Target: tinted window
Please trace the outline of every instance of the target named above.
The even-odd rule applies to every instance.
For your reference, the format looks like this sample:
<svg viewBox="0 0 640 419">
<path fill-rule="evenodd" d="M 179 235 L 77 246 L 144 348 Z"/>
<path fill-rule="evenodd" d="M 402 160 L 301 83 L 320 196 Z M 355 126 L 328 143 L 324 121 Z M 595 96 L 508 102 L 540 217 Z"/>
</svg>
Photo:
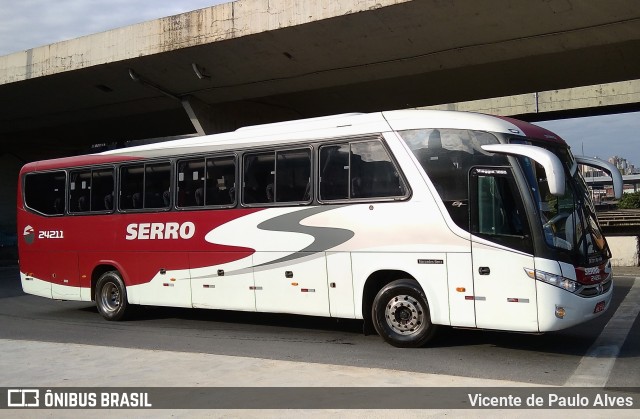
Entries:
<svg viewBox="0 0 640 419">
<path fill-rule="evenodd" d="M 124 167 L 121 169 L 120 184 L 120 208 L 124 210 L 135 209 L 148 209 L 169 208 L 171 193 L 170 194 L 171 163 L 166 163 L 160 163 L 144 164 Z"/>
<path fill-rule="evenodd" d="M 194 207 L 224 205 L 233 205 L 235 201 L 235 158 L 231 155 L 226 157 L 202 158 L 178 161 L 178 207 Z"/>
<path fill-rule="evenodd" d="M 276 170 L 275 197 L 275 202 L 301 202 L 310 200 L 311 172 L 311 153 L 310 149 L 303 149 L 299 150 L 277 151 Z"/>
<path fill-rule="evenodd" d="M 97 169 L 93 170 L 85 169 L 87 170 L 71 171 L 69 177 L 69 208 L 70 212 L 108 211 L 113 209 L 113 194 L 114 182 L 112 169 Z"/>
<path fill-rule="evenodd" d="M 334 145 L 324 146 L 320 148 L 320 159 L 319 163 L 320 171 L 320 199 L 325 200 L 347 199 L 349 195 L 349 144 Z"/>
<path fill-rule="evenodd" d="M 350 182 L 351 190 L 350 197 L 356 198 L 390 197 L 401 196 L 405 194 L 401 179 L 382 143 L 378 141 L 367 141 L 351 143 Z"/>
<path fill-rule="evenodd" d="M 65 188 L 66 178 L 64 170 L 55 172 L 32 174 L 27 174 L 25 178 L 24 189 L 25 203 L 29 208 L 48 215 L 57 215 L 64 214 L 65 206 Z"/>
<path fill-rule="evenodd" d="M 144 209 L 167 208 L 170 206 L 170 190 L 171 168 L 170 163 L 145 164 L 144 195 L 145 197 L 143 205 Z"/>
<path fill-rule="evenodd" d="M 507 157 L 501 155 L 488 153 L 481 148 L 482 145 L 497 144 L 498 140 L 493 134 L 481 131 L 450 129 L 420 129 L 414 130 L 401 131 L 400 135 L 409 147 L 428 176 L 445 205 L 451 217 L 456 224 L 465 230 L 469 230 L 469 170 L 475 166 L 495 166 L 508 165 Z"/>
<path fill-rule="evenodd" d="M 227 157 L 207 158 L 205 201 L 205 205 L 231 205 L 235 204 L 235 172 L 235 159 L 232 155 Z"/>
<path fill-rule="evenodd" d="M 274 198 L 273 193 L 275 169 L 275 153 L 269 152 L 270 153 L 250 154 L 244 156 L 244 172 L 243 195 L 243 202 L 247 204 L 270 203 Z"/>
<path fill-rule="evenodd" d="M 69 177 L 69 212 L 86 212 L 90 211 L 90 207 L 91 199 L 90 195 L 91 187 L 91 170 L 84 170 L 82 171 L 71 171 Z"/>
<path fill-rule="evenodd" d="M 371 141 L 361 141 L 335 145 L 321 146 L 320 151 L 320 199 L 325 200 L 333 200 L 355 198 L 373 198 L 398 197 L 406 195 L 406 188 L 388 153 L 380 141 L 373 140 Z"/>
<path fill-rule="evenodd" d="M 247 204 L 299 202 L 307 202 L 311 197 L 311 149 L 303 149 L 286 150 L 244 155 L 244 169 L 243 202 Z"/>
<path fill-rule="evenodd" d="M 114 173 L 113 169 L 97 169 L 92 171 L 91 192 L 91 211 L 111 211 L 114 207 Z"/>
<path fill-rule="evenodd" d="M 135 165 L 121 168 L 120 175 L 120 197 L 119 204 L 121 209 L 126 210 L 143 208 L 143 196 L 144 174 L 144 165 Z"/>
</svg>

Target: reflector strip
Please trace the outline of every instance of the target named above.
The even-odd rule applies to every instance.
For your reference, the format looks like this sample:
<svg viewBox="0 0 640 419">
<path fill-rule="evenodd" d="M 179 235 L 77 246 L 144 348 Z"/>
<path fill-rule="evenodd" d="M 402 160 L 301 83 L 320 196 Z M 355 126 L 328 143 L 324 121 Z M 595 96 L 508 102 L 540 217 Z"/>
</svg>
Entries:
<svg viewBox="0 0 640 419">
<path fill-rule="evenodd" d="M 529 299 L 519 298 L 507 298 L 507 302 L 524 303 L 529 303 Z"/>
<path fill-rule="evenodd" d="M 465 300 L 485 301 L 486 299 L 486 297 L 476 296 L 465 296 Z"/>
<path fill-rule="evenodd" d="M 303 288 L 302 287 L 301 292 L 315 292 L 315 289 L 309 289 Z"/>
<path fill-rule="evenodd" d="M 215 285 L 205 284 L 203 284 L 203 288 L 215 288 Z"/>
<path fill-rule="evenodd" d="M 250 286 L 249 289 L 252 290 L 262 290 L 262 287 L 260 286 Z"/>
<path fill-rule="evenodd" d="M 163 286 L 166 287 L 174 287 L 174 284 L 170 283 L 163 283 Z"/>
</svg>

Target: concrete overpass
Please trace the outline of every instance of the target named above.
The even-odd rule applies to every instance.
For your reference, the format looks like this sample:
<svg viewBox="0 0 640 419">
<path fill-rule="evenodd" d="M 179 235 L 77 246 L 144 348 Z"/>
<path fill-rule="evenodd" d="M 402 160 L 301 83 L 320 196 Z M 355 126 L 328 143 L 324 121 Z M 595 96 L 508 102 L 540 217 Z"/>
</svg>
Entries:
<svg viewBox="0 0 640 419">
<path fill-rule="evenodd" d="M 640 79 L 637 58 L 640 54 L 640 11 L 635 0 L 613 0 L 605 2 L 577 2 L 568 0 L 512 1 L 503 0 L 471 1 L 360 0 L 332 1 L 243 0 L 147 22 L 0 57 L 0 142 L 15 151 L 13 144 L 73 148 L 95 142 L 163 136 L 195 132 L 190 116 L 202 132 L 213 132 L 253 123 L 336 113 L 425 106 Z M 637 94 L 628 100 L 633 107 L 638 103 Z M 607 97 L 607 91 L 594 95 Z"/>
<path fill-rule="evenodd" d="M 26 161 L 83 151 L 92 144 L 173 135 L 223 131 L 249 124 L 345 112 L 417 107 L 501 97 L 533 97 L 535 93 L 585 89 L 588 103 L 578 109 L 611 106 L 613 111 L 638 108 L 640 71 L 640 11 L 635 0 L 612 0 L 605 2 L 582 2 L 563 0 L 510 1 L 362 0 L 329 1 L 242 0 L 23 51 L 0 58 L 0 173 L 4 181 L 0 193 L 11 198 L 0 202 L 0 230 L 15 229 L 12 206 L 17 169 Z M 605 99 L 616 95 L 600 87 L 630 82 L 632 93 L 612 104 Z M 525 109 L 504 110 L 503 114 L 527 114 L 532 120 L 541 109 L 539 101 Z M 575 106 L 568 102 L 561 110 Z"/>
<path fill-rule="evenodd" d="M 588 185 L 592 187 L 606 187 L 608 191 L 611 190 L 611 196 L 613 196 L 612 187 L 613 189 L 611 177 L 606 176 L 600 176 L 596 177 L 586 177 L 585 179 Z M 633 175 L 623 175 L 624 190 L 628 192 L 638 192 L 640 189 L 640 174 L 635 174 Z"/>
</svg>

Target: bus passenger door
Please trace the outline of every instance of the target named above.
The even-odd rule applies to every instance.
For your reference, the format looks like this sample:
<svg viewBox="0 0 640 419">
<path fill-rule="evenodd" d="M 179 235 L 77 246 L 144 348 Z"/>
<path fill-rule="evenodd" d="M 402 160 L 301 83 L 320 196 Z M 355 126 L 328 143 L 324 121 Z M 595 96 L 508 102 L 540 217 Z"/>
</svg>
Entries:
<svg viewBox="0 0 640 419">
<path fill-rule="evenodd" d="M 266 252 L 262 251 L 254 253 L 254 270 L 256 309 L 261 312 L 270 312 L 300 314 L 322 316 L 329 316 L 329 306 L 326 263 L 324 252 Z"/>
<path fill-rule="evenodd" d="M 470 172 L 470 183 L 471 217 L 470 228 L 472 235 L 472 259 L 476 323 L 479 328 L 538 332 L 536 290 L 534 281 L 526 275 L 525 268 L 533 268 L 534 264 L 532 244 L 527 219 L 519 192 L 510 168 L 503 167 L 487 168 L 473 168 Z"/>
</svg>

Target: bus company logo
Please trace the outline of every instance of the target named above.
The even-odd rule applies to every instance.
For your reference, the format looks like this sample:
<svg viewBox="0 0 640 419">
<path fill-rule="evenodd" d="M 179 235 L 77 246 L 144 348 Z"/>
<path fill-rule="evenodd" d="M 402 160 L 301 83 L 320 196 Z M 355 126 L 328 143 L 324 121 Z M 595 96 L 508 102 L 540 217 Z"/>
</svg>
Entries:
<svg viewBox="0 0 640 419">
<path fill-rule="evenodd" d="M 595 275 L 600 273 L 600 267 L 596 266 L 594 267 L 590 267 L 584 268 L 585 275 L 592 276 L 590 275 Z"/>
<path fill-rule="evenodd" d="M 150 240 L 189 239 L 193 237 L 195 233 L 195 224 L 192 222 L 176 223 L 178 222 L 169 222 L 167 223 L 134 223 L 127 225 L 126 230 L 127 233 L 125 237 L 126 240 Z"/>
<path fill-rule="evenodd" d="M 23 235 L 24 239 L 27 244 L 31 244 L 34 242 L 35 238 L 35 231 L 33 227 L 29 225 L 28 225 L 24 228 Z"/>
<path fill-rule="evenodd" d="M 7 389 L 7 407 L 40 407 L 40 395 L 38 389 Z"/>
</svg>

